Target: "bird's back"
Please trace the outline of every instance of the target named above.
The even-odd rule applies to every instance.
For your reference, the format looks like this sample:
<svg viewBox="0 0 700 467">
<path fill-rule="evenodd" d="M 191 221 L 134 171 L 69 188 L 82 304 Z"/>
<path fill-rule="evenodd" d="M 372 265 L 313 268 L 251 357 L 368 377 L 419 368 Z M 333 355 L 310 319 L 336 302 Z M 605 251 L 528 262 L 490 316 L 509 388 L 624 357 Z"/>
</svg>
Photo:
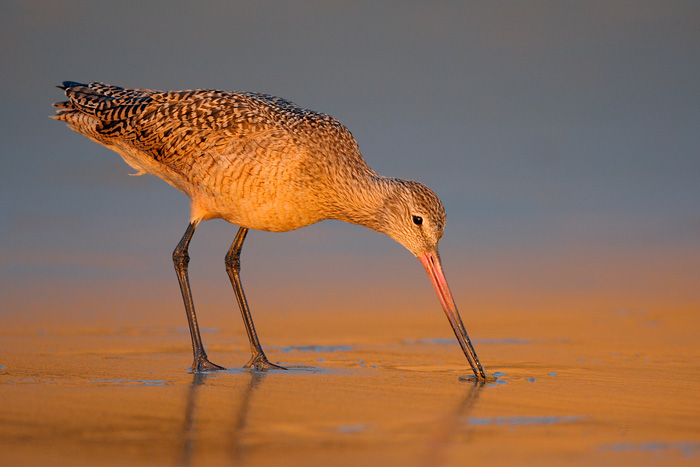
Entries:
<svg viewBox="0 0 700 467">
<path fill-rule="evenodd" d="M 333 202 L 334 185 L 356 174 L 372 173 L 363 160 L 354 138 L 344 126 L 330 116 L 305 109 L 287 100 L 264 94 L 210 90 L 158 91 L 143 89 L 125 89 L 100 83 L 85 84 L 64 82 L 64 89 L 70 101 L 53 104 L 60 109 L 53 118 L 67 122 L 72 129 L 116 151 L 138 172 L 154 174 L 187 194 L 192 200 L 192 219 L 222 218 L 243 226 L 264 230 L 291 230 L 329 217 L 328 211 Z"/>
</svg>

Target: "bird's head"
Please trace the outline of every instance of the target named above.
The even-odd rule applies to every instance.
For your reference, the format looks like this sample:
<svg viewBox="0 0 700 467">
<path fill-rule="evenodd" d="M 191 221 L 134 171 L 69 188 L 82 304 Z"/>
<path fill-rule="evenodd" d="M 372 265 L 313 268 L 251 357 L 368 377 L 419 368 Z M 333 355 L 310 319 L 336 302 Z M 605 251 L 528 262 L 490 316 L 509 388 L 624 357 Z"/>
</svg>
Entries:
<svg viewBox="0 0 700 467">
<path fill-rule="evenodd" d="M 427 252 L 436 252 L 438 243 L 442 237 L 446 220 L 444 208 L 440 200 L 434 192 L 424 185 L 415 181 L 401 180 L 395 180 L 392 192 L 386 199 L 383 208 L 382 231 L 402 245 L 419 258 Z"/>
<path fill-rule="evenodd" d="M 488 378 L 482 366 L 470 341 L 446 280 L 437 247 L 443 233 L 446 219 L 443 205 L 435 193 L 424 185 L 415 181 L 395 180 L 392 193 L 386 198 L 383 208 L 382 231 L 406 248 L 420 260 L 429 276 L 448 319 L 477 380 Z"/>
</svg>

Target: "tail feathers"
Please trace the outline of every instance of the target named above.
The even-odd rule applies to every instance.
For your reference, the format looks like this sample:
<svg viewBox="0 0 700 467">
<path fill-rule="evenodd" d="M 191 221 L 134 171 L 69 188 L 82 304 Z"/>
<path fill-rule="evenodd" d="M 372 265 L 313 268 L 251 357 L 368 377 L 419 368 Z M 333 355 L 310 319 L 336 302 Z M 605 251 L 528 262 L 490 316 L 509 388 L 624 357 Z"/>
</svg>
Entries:
<svg viewBox="0 0 700 467">
<path fill-rule="evenodd" d="M 61 102 L 57 102 L 51 105 L 59 109 L 56 114 L 50 116 L 50 118 L 57 120 L 63 121 L 70 123 L 71 118 L 68 118 L 78 110 L 73 106 L 71 101 L 63 101 Z M 83 87 L 88 86 L 84 84 L 71 81 L 63 81 L 62 85 L 56 86 L 58 88 L 65 91 L 71 88 L 79 87 Z M 65 93 L 68 95 L 68 92 Z"/>
<path fill-rule="evenodd" d="M 69 97 L 71 106 L 76 109 L 92 115 L 97 115 L 97 113 L 110 107 L 114 104 L 114 98 L 92 89 L 88 86 L 81 85 L 66 88 L 65 93 Z"/>
<path fill-rule="evenodd" d="M 56 114 L 50 116 L 52 119 L 65 122 L 72 129 L 91 138 L 94 138 L 98 136 L 103 123 L 96 117 L 71 108 L 60 108 Z"/>
<path fill-rule="evenodd" d="M 88 85 L 71 81 L 63 81 L 62 86 L 57 86 L 57 88 L 64 90 L 68 89 L 69 88 L 81 86 L 88 86 Z"/>
<path fill-rule="evenodd" d="M 57 102 L 51 105 L 54 107 L 57 108 L 72 108 L 71 105 L 70 101 L 64 101 L 62 102 Z"/>
<path fill-rule="evenodd" d="M 128 89 L 97 82 L 86 84 L 65 80 L 59 88 L 64 91 L 70 101 L 58 102 L 52 105 L 59 110 L 51 118 L 69 123 L 79 132 L 98 132 L 106 135 L 122 132 L 129 125 L 128 121 L 132 116 L 140 114 L 148 103 L 152 101 L 151 95 L 154 91 L 139 89 Z M 89 128 L 82 128 L 85 124 Z"/>
<path fill-rule="evenodd" d="M 56 114 L 50 116 L 50 118 L 68 123 L 71 128 L 86 135 L 95 134 L 102 125 L 102 119 L 98 114 L 101 109 L 109 105 L 111 98 L 91 89 L 91 85 L 72 81 L 64 81 L 61 86 L 56 86 L 64 91 L 69 100 L 55 103 L 53 105 L 57 110 Z"/>
<path fill-rule="evenodd" d="M 57 86 L 63 90 L 70 100 L 68 104 L 58 103 L 53 105 L 60 108 L 70 108 L 96 116 L 109 120 L 114 113 L 109 111 L 119 107 L 139 105 L 149 102 L 151 100 L 150 95 L 152 91 L 146 90 L 129 90 L 119 87 L 97 82 L 86 84 L 69 81 L 64 81 L 62 86 Z"/>
</svg>

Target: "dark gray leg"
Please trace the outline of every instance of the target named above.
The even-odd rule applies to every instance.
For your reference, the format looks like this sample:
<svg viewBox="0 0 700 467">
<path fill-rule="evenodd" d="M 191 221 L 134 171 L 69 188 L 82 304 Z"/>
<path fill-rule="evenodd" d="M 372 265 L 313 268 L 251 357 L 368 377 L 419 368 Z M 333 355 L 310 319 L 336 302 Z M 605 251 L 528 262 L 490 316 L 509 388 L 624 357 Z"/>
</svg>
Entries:
<svg viewBox="0 0 700 467">
<path fill-rule="evenodd" d="M 189 262 L 188 247 L 191 239 L 199 222 L 189 224 L 185 233 L 173 253 L 173 261 L 181 290 L 185 307 L 193 346 L 194 360 L 192 367 L 194 372 L 217 370 L 225 369 L 224 368 L 209 361 L 203 346 L 195 312 L 188 276 L 188 266 Z"/>
<path fill-rule="evenodd" d="M 253 368 L 257 370 L 278 369 L 285 369 L 268 361 L 262 348 L 255 330 L 252 318 L 242 286 L 240 276 L 240 254 L 248 229 L 241 227 L 238 232 L 225 258 L 226 269 L 235 292 L 248 336 L 251 348 L 252 357 L 244 367 L 246 368 Z"/>
</svg>

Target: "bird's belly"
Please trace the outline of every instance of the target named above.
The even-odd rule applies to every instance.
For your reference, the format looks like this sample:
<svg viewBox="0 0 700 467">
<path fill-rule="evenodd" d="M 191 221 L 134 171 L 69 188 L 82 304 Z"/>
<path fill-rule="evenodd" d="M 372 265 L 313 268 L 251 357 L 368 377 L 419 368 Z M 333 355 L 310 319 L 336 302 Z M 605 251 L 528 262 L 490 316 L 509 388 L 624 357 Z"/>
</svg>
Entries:
<svg viewBox="0 0 700 467">
<path fill-rule="evenodd" d="M 274 205 L 276 206 L 260 206 L 253 208 L 249 207 L 235 213 L 226 214 L 221 216 L 226 220 L 237 225 L 254 229 L 275 232 L 281 232 L 293 230 L 321 221 L 324 217 L 310 215 L 309 213 L 287 208 L 286 206 Z"/>
<path fill-rule="evenodd" d="M 325 219 L 327 217 L 317 209 L 305 209 L 295 200 L 285 196 L 281 192 L 279 196 L 258 196 L 254 193 L 246 193 L 238 195 L 217 197 L 192 195 L 191 215 L 193 220 L 202 219 L 221 218 L 239 226 L 258 230 L 278 232 L 288 231 L 307 226 Z"/>
<path fill-rule="evenodd" d="M 191 185 L 188 189 L 192 204 L 192 217 L 205 219 L 218 217 L 240 226 L 258 230 L 282 232 L 296 229 L 327 219 L 327 210 L 320 197 L 315 194 L 315 190 L 300 186 L 294 178 L 284 177 L 272 170 L 263 170 L 252 177 L 245 173 L 227 173 L 221 176 L 209 177 L 207 185 Z"/>
</svg>

